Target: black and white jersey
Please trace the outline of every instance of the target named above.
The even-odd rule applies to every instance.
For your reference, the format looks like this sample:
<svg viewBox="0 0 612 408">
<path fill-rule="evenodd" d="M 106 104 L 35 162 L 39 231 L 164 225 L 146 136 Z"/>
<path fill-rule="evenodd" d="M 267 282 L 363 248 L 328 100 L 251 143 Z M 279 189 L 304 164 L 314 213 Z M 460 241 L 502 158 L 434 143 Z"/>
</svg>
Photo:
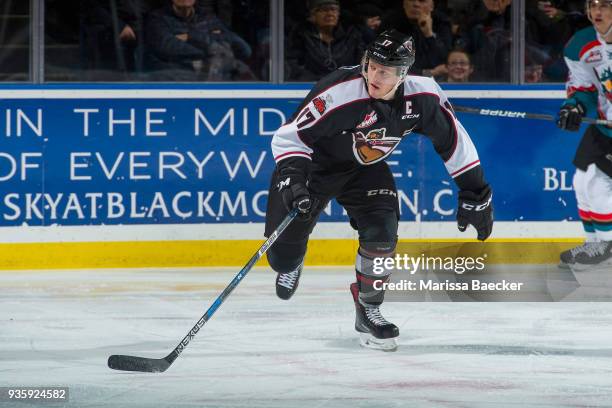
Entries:
<svg viewBox="0 0 612 408">
<path fill-rule="evenodd" d="M 336 171 L 349 171 L 357 166 L 367 166 L 386 159 L 404 138 L 415 132 L 429 137 L 451 176 L 455 178 L 468 172 L 478 174 L 475 184 L 473 176 L 468 189 L 477 189 L 484 185 L 477 152 L 467 132 L 456 118 L 445 94 L 436 82 L 431 78 L 409 75 L 398 89 L 393 100 L 387 101 L 373 99 L 369 96 L 360 66 L 338 69 L 318 82 L 289 121 L 279 128 L 273 136 L 272 149 L 276 163 L 291 157 L 304 157 L 310 159 L 316 167 L 325 169 L 332 173 Z"/>
</svg>

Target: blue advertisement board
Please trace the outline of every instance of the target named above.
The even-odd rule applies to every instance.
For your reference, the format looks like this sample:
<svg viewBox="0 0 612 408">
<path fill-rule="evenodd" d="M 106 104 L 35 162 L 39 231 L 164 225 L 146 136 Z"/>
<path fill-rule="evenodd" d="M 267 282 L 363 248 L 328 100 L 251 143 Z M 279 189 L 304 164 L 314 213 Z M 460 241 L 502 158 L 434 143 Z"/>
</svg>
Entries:
<svg viewBox="0 0 612 408">
<path fill-rule="evenodd" d="M 270 149 L 271 135 L 296 109 L 300 99 L 260 98 L 241 98 L 189 99 L 163 98 L 163 92 L 159 98 L 21 99 L 0 99 L 0 226 L 43 225 L 84 225 L 229 223 L 260 222 L 264 220 L 269 180 L 274 164 Z M 559 131 L 552 122 L 457 114 L 477 145 L 487 179 L 493 187 L 496 219 L 502 221 L 551 221 L 575 219 L 575 199 L 571 190 L 572 158 L 581 134 Z M 454 221 L 457 190 L 427 138 L 415 135 L 403 142 L 388 160 L 397 182 L 403 221 Z M 458 105 L 547 113 L 555 113 L 561 101 L 550 99 L 452 99 Z M 345 220 L 342 208 L 333 202 L 320 221 Z"/>
</svg>

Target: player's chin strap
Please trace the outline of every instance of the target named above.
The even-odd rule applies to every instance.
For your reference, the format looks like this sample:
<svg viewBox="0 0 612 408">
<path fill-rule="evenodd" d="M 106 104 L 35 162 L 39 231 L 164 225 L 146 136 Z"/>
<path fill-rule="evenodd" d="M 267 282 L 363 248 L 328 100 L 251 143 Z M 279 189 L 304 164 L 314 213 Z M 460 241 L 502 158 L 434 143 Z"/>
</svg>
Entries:
<svg viewBox="0 0 612 408">
<path fill-rule="evenodd" d="M 397 89 L 407 76 L 407 68 L 406 70 L 405 68 L 405 72 L 401 73 L 398 80 L 394 86 L 390 91 L 390 92 L 386 94 L 383 98 L 384 99 L 391 99 L 395 93 Z M 403 68 L 402 71 L 404 71 L 404 70 Z"/>
<path fill-rule="evenodd" d="M 611 33 L 612 35 L 612 25 L 611 23 L 608 29 L 605 34 L 600 34 L 603 38 L 605 42 L 606 40 L 606 39 Z"/>
</svg>

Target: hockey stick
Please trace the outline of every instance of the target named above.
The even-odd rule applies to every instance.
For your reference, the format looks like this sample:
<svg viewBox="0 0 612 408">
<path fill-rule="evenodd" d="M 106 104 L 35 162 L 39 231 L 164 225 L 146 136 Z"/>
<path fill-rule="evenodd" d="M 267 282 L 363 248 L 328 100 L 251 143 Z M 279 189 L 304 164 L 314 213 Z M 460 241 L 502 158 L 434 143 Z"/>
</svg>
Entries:
<svg viewBox="0 0 612 408">
<path fill-rule="evenodd" d="M 488 116 L 512 118 L 533 119 L 552 121 L 558 120 L 555 116 L 547 114 L 531 113 L 519 111 L 515 111 L 496 109 L 484 109 L 452 105 L 453 109 L 458 112 Z M 592 124 L 608 126 L 612 126 L 612 120 L 596 119 L 586 117 L 582 117 L 582 122 L 589 124 Z"/>
<path fill-rule="evenodd" d="M 111 355 L 108 360 L 108 365 L 111 369 L 127 371 L 152 372 L 165 372 L 183 351 L 204 325 L 213 315 L 218 308 L 237 286 L 252 268 L 255 264 L 267 251 L 282 233 L 297 216 L 298 212 L 297 208 L 291 211 L 247 263 L 233 279 L 188 333 L 175 348 L 172 352 L 165 357 L 160 359 L 121 355 Z"/>
</svg>

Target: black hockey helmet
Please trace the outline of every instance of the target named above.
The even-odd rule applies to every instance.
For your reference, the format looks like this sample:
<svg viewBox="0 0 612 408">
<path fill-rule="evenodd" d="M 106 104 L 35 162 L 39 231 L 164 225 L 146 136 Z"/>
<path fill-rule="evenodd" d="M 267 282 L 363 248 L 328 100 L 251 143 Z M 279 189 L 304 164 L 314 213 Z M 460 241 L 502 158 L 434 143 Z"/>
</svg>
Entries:
<svg viewBox="0 0 612 408">
<path fill-rule="evenodd" d="M 407 72 L 409 68 L 413 65 L 415 58 L 414 42 L 411 36 L 408 36 L 396 30 L 393 29 L 385 31 L 376 37 L 376 38 L 367 48 L 364 62 L 367 63 L 371 59 L 382 65 L 403 68 Z"/>
</svg>

